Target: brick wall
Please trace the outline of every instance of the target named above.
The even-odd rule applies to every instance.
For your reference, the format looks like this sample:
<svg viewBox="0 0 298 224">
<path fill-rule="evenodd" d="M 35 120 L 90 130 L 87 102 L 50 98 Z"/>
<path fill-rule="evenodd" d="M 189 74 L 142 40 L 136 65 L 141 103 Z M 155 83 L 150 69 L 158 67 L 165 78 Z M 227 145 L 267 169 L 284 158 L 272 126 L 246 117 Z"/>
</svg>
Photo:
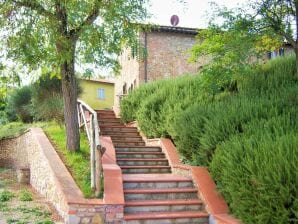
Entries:
<svg viewBox="0 0 298 224">
<path fill-rule="evenodd" d="M 175 77 L 187 73 L 193 73 L 197 72 L 200 65 L 198 63 L 192 64 L 188 63 L 189 51 L 195 43 L 195 36 L 193 35 L 177 33 L 155 32 L 148 32 L 147 35 L 147 47 L 148 51 L 147 64 L 147 80 L 150 81 L 172 77 Z M 142 84 L 145 80 L 144 70 L 140 72 L 141 82 Z"/>
<path fill-rule="evenodd" d="M 139 40 L 142 45 L 147 47 L 147 59 L 137 59 L 132 57 L 131 53 L 131 49 L 124 49 L 119 59 L 121 67 L 120 75 L 117 79 L 115 85 L 115 107 L 119 106 L 119 97 L 123 92 L 123 87 L 125 83 L 128 90 L 131 86 L 134 88 L 146 82 L 173 77 L 188 73 L 192 74 L 197 73 L 202 66 L 207 63 L 208 59 L 203 57 L 201 58 L 194 64 L 188 63 L 189 51 L 195 43 L 196 39 L 194 34 L 186 34 L 174 32 L 168 32 L 152 31 L 145 33 L 143 32 L 139 34 Z"/>
</svg>

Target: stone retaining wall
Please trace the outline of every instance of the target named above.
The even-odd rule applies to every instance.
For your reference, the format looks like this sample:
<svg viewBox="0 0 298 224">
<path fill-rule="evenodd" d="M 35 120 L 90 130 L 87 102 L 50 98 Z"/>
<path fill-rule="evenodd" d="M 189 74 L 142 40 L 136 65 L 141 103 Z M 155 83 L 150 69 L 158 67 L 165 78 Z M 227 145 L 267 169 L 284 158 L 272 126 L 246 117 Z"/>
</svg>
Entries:
<svg viewBox="0 0 298 224">
<path fill-rule="evenodd" d="M 110 194 L 106 194 L 104 199 L 85 199 L 82 193 L 76 184 L 43 131 L 39 128 L 33 128 L 24 134 L 16 138 L 0 140 L 0 167 L 5 167 L 17 169 L 21 169 L 26 168 L 30 169 L 30 183 L 35 189 L 49 200 L 55 207 L 59 213 L 64 219 L 66 223 L 74 224 L 85 223 L 111 223 L 115 224 L 123 222 L 123 203 L 118 204 L 117 200 L 109 201 Z M 114 193 L 111 189 L 109 193 Z M 106 186 L 110 189 L 112 186 Z"/>
</svg>

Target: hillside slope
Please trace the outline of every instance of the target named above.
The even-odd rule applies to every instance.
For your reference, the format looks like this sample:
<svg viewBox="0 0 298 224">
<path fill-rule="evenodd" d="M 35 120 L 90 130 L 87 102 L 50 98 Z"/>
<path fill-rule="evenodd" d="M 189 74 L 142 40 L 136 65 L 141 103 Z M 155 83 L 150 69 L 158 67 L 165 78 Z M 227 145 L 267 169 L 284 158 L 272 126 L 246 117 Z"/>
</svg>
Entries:
<svg viewBox="0 0 298 224">
<path fill-rule="evenodd" d="M 208 165 L 213 176 L 234 214 L 246 223 L 298 223 L 298 100 L 298 81 L 295 77 L 295 57 L 286 57 L 271 61 L 238 80 L 238 91 L 233 93 L 223 92 L 215 96 L 208 95 L 201 86 L 205 80 L 198 76 L 186 76 L 171 80 L 164 80 L 144 85 L 132 93 L 122 101 L 121 111 L 124 121 L 137 120 L 142 131 L 149 137 L 157 137 L 164 136 L 172 138 L 185 162 L 196 165 Z"/>
</svg>

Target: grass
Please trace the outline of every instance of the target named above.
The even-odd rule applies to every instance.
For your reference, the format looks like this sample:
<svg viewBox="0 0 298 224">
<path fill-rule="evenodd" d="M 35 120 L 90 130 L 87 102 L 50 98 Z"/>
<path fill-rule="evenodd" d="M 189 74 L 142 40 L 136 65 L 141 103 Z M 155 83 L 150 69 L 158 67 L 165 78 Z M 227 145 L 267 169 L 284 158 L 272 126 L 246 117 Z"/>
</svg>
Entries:
<svg viewBox="0 0 298 224">
<path fill-rule="evenodd" d="M 65 130 L 64 126 L 60 125 L 55 122 L 48 122 L 44 129 L 49 138 L 52 142 L 61 158 L 70 172 L 85 197 L 88 198 L 94 197 L 94 194 L 91 188 L 90 181 L 90 154 L 90 150 L 87 137 L 84 133 L 81 133 L 80 144 L 80 151 L 76 152 L 72 152 L 66 149 L 66 141 Z"/>
</svg>

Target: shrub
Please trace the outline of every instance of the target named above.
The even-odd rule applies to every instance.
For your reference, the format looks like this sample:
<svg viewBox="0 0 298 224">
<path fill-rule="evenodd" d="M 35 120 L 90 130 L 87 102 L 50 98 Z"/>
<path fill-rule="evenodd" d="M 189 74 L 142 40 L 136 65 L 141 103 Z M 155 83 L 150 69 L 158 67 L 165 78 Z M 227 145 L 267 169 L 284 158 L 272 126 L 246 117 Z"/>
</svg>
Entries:
<svg viewBox="0 0 298 224">
<path fill-rule="evenodd" d="M 231 208 L 232 212 L 246 223 L 298 223 L 298 217 L 298 184 L 298 166 L 296 165 L 298 156 L 298 112 L 298 81 L 295 75 L 295 57 L 285 57 L 270 61 L 266 64 L 259 67 L 239 79 L 237 83 L 238 92 L 224 92 L 211 96 L 205 94 L 201 84 L 206 80 L 197 76 L 180 78 L 161 82 L 150 84 L 147 97 L 144 93 L 144 86 L 141 94 L 136 90 L 123 100 L 123 105 L 133 102 L 132 107 L 127 107 L 122 110 L 123 115 L 128 114 L 127 119 L 136 118 L 142 130 L 150 137 L 169 136 L 173 139 L 184 161 L 196 165 L 205 165 L 210 166 L 212 174 L 219 188 L 223 193 Z"/>
<path fill-rule="evenodd" d="M 8 100 L 6 109 L 9 121 L 15 121 L 19 119 L 24 122 L 32 122 L 33 118 L 31 114 L 31 94 L 32 94 L 30 86 L 25 86 L 15 90 L 8 96 Z"/>
<path fill-rule="evenodd" d="M 11 200 L 14 196 L 15 195 L 11 192 L 6 190 L 2 191 L 0 193 L 0 202 L 5 202 Z"/>
<path fill-rule="evenodd" d="M 44 120 L 46 121 L 51 120 L 55 120 L 59 122 L 62 122 L 64 118 L 63 109 L 63 105 L 61 85 L 61 81 L 58 77 L 54 76 L 52 78 L 51 73 L 44 73 L 33 85 L 33 89 L 32 102 L 33 110 L 32 112 L 34 115 L 35 120 Z"/>
<path fill-rule="evenodd" d="M 217 181 L 218 187 L 221 190 L 231 209 L 234 214 L 242 219 L 244 223 L 297 223 L 298 219 L 298 175 L 297 177 L 298 169 L 297 165 L 298 153 L 297 146 L 298 144 L 297 123 L 294 125 L 293 119 L 298 119 L 297 113 L 293 110 L 287 114 L 271 118 L 271 119 L 258 120 L 247 125 L 245 134 L 241 135 L 235 135 L 218 146 L 210 166 L 212 174 Z"/>
<path fill-rule="evenodd" d="M 20 201 L 32 201 L 33 199 L 32 193 L 25 189 L 22 189 L 19 194 L 19 197 Z"/>
</svg>

